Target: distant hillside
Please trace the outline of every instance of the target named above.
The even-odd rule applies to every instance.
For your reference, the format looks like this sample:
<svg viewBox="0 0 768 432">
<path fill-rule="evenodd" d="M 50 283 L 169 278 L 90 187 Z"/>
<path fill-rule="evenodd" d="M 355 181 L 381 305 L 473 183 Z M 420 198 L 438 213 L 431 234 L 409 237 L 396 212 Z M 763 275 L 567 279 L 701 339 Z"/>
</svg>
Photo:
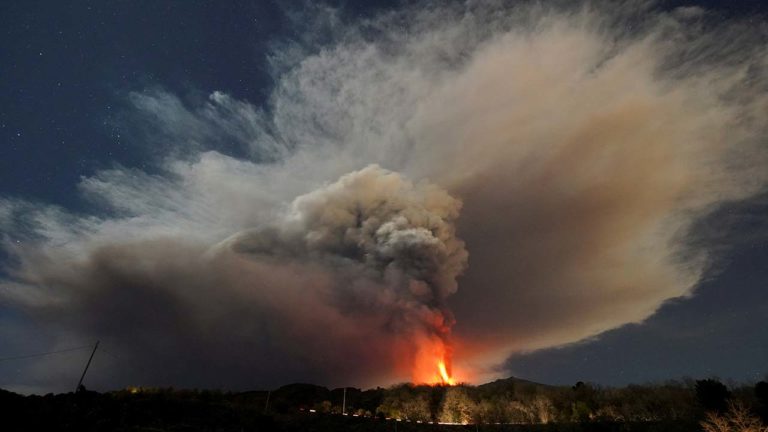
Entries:
<svg viewBox="0 0 768 432">
<path fill-rule="evenodd" d="M 547 385 L 515 377 L 510 377 L 508 378 L 500 379 L 484 384 L 478 385 L 477 388 L 486 391 L 490 391 L 496 393 L 498 392 L 511 391 L 515 389 L 525 388 L 548 389 L 556 388 L 555 386 Z"/>
</svg>

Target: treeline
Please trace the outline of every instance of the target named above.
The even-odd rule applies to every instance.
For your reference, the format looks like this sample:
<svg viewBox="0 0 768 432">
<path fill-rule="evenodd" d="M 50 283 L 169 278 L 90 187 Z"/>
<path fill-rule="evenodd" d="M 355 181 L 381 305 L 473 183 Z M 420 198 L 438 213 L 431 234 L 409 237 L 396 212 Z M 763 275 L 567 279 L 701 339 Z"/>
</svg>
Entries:
<svg viewBox="0 0 768 432">
<path fill-rule="evenodd" d="M 388 388 L 363 391 L 347 389 L 346 412 L 362 416 L 378 416 L 418 422 L 435 422 L 469 424 L 534 424 L 600 422 L 652 422 L 701 420 L 707 412 L 724 413 L 734 404 L 749 408 L 754 415 L 764 421 L 768 420 L 768 382 L 729 388 L 715 379 L 674 381 L 656 385 L 631 385 L 619 388 L 605 387 L 579 382 L 572 386 L 550 386 L 511 378 L 477 386 L 435 386 L 403 384 Z M 293 406 L 294 409 L 313 409 L 319 412 L 341 413 L 343 401 L 341 391 L 327 392 L 327 398 Z"/>
<path fill-rule="evenodd" d="M 345 430 L 388 431 L 398 422 L 401 430 L 455 431 L 468 429 L 458 426 L 443 426 L 435 423 L 471 424 L 471 430 L 500 431 L 655 431 L 659 430 L 720 432 L 743 431 L 765 431 L 768 423 L 768 382 L 728 387 L 714 379 L 677 381 L 654 385 L 634 385 L 618 388 L 603 387 L 580 382 L 570 386 L 550 386 L 511 378 L 482 385 L 436 386 L 404 384 L 362 391 L 352 388 L 331 390 L 311 384 L 291 384 L 272 391 L 228 392 L 201 390 L 177 390 L 170 388 L 132 388 L 106 393 L 86 391 L 58 395 L 24 396 L 0 390 L 0 401 L 4 422 L 0 430 L 70 430 L 77 431 L 192 430 L 231 431 L 268 430 L 302 431 Z"/>
</svg>

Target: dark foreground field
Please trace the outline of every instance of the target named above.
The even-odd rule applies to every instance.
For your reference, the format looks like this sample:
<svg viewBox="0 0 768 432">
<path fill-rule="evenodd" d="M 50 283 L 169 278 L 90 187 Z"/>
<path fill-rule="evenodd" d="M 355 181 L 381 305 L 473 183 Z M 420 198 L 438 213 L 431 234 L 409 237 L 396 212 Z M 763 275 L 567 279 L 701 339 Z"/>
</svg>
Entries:
<svg viewBox="0 0 768 432">
<path fill-rule="evenodd" d="M 56 431 L 355 431 L 572 431 L 635 431 L 642 432 L 665 431 L 698 431 L 697 423 L 688 421 L 644 422 L 603 422 L 515 425 L 506 424 L 450 425 L 420 423 L 373 417 L 346 416 L 330 413 L 313 413 L 307 410 L 290 413 L 265 413 L 265 395 L 256 392 L 224 395 L 207 392 L 161 392 L 133 393 L 126 391 L 101 394 L 92 392 L 39 396 L 23 396 L 0 390 L 1 430 L 9 432 L 37 430 Z"/>
<path fill-rule="evenodd" d="M 750 423 L 759 431 L 768 418 L 768 382 L 729 388 L 713 379 L 617 388 L 603 388 L 579 382 L 573 386 L 550 386 L 512 378 L 476 386 L 433 386 L 408 384 L 365 390 L 350 388 L 329 389 L 311 384 L 290 384 L 271 391 L 231 392 L 153 388 L 133 388 L 103 393 L 82 390 L 76 393 L 23 396 L 0 389 L 0 432 L 31 431 L 318 431 L 489 431 L 590 431 L 611 432 L 702 431 L 713 418 L 728 428 L 711 430 L 742 431 L 729 426 Z"/>
<path fill-rule="evenodd" d="M 455 431 L 602 431 L 606 432 L 633 431 L 644 432 L 667 431 L 699 431 L 697 422 L 677 421 L 624 423 L 620 422 L 559 423 L 522 425 L 501 424 L 459 425 L 428 424 L 373 417 L 357 417 L 328 413 L 312 413 L 308 411 L 298 411 L 294 413 L 265 413 L 261 398 L 246 394 L 231 394 L 226 397 L 217 397 L 201 392 L 188 393 L 182 397 L 171 396 L 167 393 L 139 393 L 121 392 L 101 394 L 92 392 L 41 396 L 22 396 L 3 391 L 0 395 L 0 411 L 3 415 L 0 430 L 8 432 L 37 430 L 44 431 L 249 431 L 402 431 Z"/>
</svg>

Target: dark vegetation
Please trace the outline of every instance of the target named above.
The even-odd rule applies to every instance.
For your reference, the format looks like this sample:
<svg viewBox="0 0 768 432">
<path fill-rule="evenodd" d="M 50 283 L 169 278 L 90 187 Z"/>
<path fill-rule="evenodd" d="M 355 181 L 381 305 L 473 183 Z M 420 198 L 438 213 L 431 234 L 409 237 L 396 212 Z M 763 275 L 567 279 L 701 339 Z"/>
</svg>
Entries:
<svg viewBox="0 0 768 432">
<path fill-rule="evenodd" d="M 760 382 L 753 386 L 726 386 L 717 380 L 679 381 L 656 385 L 632 385 L 621 388 L 604 388 L 580 382 L 572 386 L 549 386 L 512 378 L 477 386 L 418 386 L 406 384 L 363 391 L 351 388 L 346 389 L 346 415 L 341 415 L 345 391 L 306 384 L 291 384 L 272 391 L 233 392 L 133 388 L 101 394 L 83 390 L 76 393 L 23 396 L 0 389 L 0 411 L 3 417 L 3 431 L 59 430 L 74 431 L 253 431 L 260 430 L 309 431 L 596 431 L 694 431 L 723 432 L 743 430 L 739 425 L 750 424 L 754 431 L 766 431 L 763 425 L 768 419 L 768 383 Z"/>
</svg>

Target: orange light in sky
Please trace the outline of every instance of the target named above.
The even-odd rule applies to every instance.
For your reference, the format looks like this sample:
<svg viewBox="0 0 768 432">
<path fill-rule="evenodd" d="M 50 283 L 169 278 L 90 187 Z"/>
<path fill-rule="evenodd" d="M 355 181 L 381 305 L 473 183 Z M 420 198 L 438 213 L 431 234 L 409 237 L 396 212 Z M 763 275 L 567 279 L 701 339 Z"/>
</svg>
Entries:
<svg viewBox="0 0 768 432">
<path fill-rule="evenodd" d="M 448 341 L 442 338 L 434 336 L 426 336 L 418 340 L 418 349 L 411 365 L 412 382 L 419 384 L 426 384 L 435 385 L 439 384 L 448 385 L 455 385 L 457 381 L 453 372 L 452 363 L 452 358 L 453 350 Z"/>
<path fill-rule="evenodd" d="M 438 368 L 443 384 L 451 385 L 455 385 L 455 381 L 448 373 L 446 369 L 445 362 L 441 360 L 441 361 L 438 362 Z"/>
</svg>

